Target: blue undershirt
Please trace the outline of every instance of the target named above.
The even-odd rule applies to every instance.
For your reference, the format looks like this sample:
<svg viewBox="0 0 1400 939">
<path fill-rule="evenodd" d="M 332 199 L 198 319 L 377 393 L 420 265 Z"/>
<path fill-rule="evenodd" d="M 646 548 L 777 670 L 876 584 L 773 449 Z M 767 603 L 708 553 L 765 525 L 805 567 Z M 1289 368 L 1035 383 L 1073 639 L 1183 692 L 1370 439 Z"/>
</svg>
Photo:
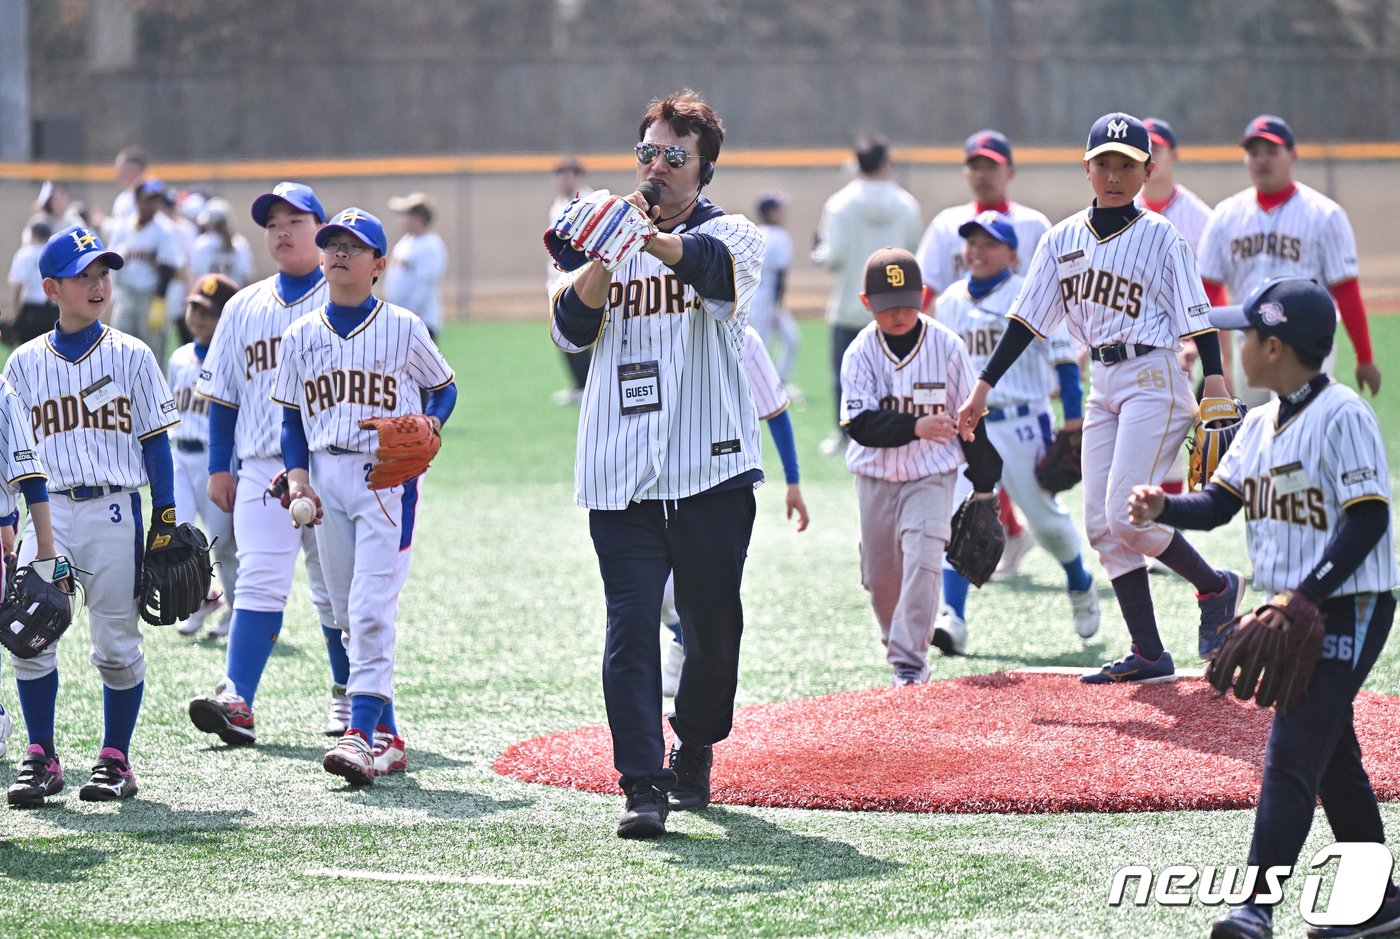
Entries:
<svg viewBox="0 0 1400 939">
<path fill-rule="evenodd" d="M 1013 272 L 1008 268 L 990 277 L 980 279 L 968 274 L 967 279 L 967 289 L 973 300 L 979 301 L 1011 277 Z"/>
<path fill-rule="evenodd" d="M 782 464 L 786 483 L 795 486 L 800 481 L 799 470 L 794 437 L 789 414 L 786 409 L 767 421 L 768 427 Z"/>
<path fill-rule="evenodd" d="M 299 300 L 316 288 L 323 279 L 323 275 L 319 267 L 303 275 L 294 275 L 279 271 L 276 276 L 275 291 L 283 302 L 290 304 Z"/>
</svg>

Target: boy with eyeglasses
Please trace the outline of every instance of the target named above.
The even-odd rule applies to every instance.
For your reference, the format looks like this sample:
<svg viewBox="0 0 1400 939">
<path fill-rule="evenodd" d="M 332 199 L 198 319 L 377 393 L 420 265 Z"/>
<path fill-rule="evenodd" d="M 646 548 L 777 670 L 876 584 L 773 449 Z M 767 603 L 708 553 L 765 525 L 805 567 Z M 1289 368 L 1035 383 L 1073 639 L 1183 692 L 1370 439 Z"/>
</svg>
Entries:
<svg viewBox="0 0 1400 939">
<path fill-rule="evenodd" d="M 743 216 L 727 214 L 701 194 L 711 179 L 725 134 L 721 121 L 699 95 L 688 89 L 651 104 L 640 121 L 636 181 L 654 185 L 658 204 L 649 210 L 641 192 L 627 197 L 658 229 L 642 251 L 610 272 L 601 259 L 579 265 L 553 289 L 551 335 L 557 346 L 570 352 L 592 347 L 594 357 L 581 405 L 575 473 L 577 503 L 585 508 L 605 590 L 608 620 L 602 679 L 616 766 L 627 802 L 616 833 L 623 838 L 664 836 L 668 811 L 702 808 L 709 803 L 712 746 L 731 732 L 743 619 L 739 588 L 755 513 L 754 488 L 762 479 L 758 413 L 742 365 L 748 310 L 760 278 L 764 242 L 755 225 Z M 662 679 L 656 632 L 667 575 L 674 572 L 676 608 L 686 626 L 686 661 L 670 721 L 678 740 L 666 767 L 661 723 Z"/>
</svg>

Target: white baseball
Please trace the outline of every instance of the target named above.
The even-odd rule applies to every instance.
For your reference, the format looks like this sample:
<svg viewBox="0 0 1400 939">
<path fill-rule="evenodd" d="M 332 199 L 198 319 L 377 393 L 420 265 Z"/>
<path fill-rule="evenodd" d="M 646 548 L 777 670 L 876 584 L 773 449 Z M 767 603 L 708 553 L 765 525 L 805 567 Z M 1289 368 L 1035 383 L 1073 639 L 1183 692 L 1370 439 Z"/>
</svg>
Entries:
<svg viewBox="0 0 1400 939">
<path fill-rule="evenodd" d="M 310 525 L 317 516 L 317 509 L 314 501 L 307 497 L 300 497 L 290 502 L 289 511 L 294 521 L 299 525 Z"/>
</svg>

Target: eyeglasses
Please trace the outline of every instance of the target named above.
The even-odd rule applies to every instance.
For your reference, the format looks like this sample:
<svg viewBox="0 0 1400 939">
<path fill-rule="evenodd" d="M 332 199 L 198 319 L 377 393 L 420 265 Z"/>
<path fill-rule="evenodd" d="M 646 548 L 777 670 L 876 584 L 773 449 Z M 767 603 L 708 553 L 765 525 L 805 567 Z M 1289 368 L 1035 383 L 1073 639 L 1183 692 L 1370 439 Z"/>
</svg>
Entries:
<svg viewBox="0 0 1400 939">
<path fill-rule="evenodd" d="M 650 165 L 658 155 L 662 156 L 668 166 L 677 169 L 683 168 L 692 155 L 689 151 L 682 147 L 673 145 L 662 147 L 650 142 L 639 142 L 634 148 L 639 164 Z"/>
<path fill-rule="evenodd" d="M 343 253 L 349 257 L 357 257 L 366 251 L 371 250 L 368 246 L 356 241 L 339 241 L 333 240 L 325 243 L 321 249 L 324 253 L 333 255 Z"/>
</svg>

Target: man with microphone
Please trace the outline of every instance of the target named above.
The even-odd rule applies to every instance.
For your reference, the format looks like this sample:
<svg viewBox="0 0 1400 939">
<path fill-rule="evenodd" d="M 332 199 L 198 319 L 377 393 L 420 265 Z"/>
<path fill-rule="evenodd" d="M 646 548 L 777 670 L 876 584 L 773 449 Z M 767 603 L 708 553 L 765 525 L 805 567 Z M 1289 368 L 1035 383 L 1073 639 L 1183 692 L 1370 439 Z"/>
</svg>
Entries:
<svg viewBox="0 0 1400 939">
<path fill-rule="evenodd" d="M 575 470 L 577 504 L 590 510 L 589 525 L 605 589 L 607 620 L 603 683 L 615 763 L 628 802 L 616 832 L 623 838 L 664 836 L 668 811 L 704 808 L 708 804 L 712 745 L 730 733 L 743 622 L 739 588 L 755 513 L 754 487 L 761 481 L 759 419 L 743 369 L 744 330 L 762 269 L 763 237 L 748 218 L 727 214 L 701 194 L 714 173 L 724 135 L 722 122 L 699 95 L 687 89 L 650 104 L 640 123 L 636 152 L 638 191 L 620 200 L 597 193 L 567 209 L 545 237 L 566 276 L 552 286 L 551 338 L 566 353 L 592 348 L 593 362 L 581 402 Z M 661 664 L 656 636 L 665 582 L 674 571 L 676 608 L 686 625 L 686 658 L 670 722 L 678 741 L 666 762 L 661 722 Z M 598 239 L 640 219 L 642 239 L 614 255 L 586 250 Z"/>
</svg>

